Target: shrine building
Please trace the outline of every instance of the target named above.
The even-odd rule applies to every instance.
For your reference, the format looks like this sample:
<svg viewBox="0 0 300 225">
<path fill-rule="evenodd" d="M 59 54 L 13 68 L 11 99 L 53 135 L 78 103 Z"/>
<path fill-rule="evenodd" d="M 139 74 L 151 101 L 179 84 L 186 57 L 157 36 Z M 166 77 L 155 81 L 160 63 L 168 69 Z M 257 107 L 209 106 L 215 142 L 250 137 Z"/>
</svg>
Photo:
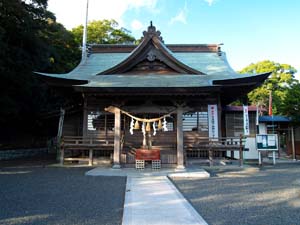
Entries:
<svg viewBox="0 0 300 225">
<path fill-rule="evenodd" d="M 80 94 L 82 103 L 79 111 L 74 113 L 66 112 L 62 124 L 62 141 L 61 162 L 73 161 L 77 158 L 88 161 L 90 165 L 101 163 L 100 159 L 107 158 L 112 164 L 113 168 L 125 167 L 136 164 L 137 150 L 153 151 L 157 153 L 162 166 L 176 166 L 183 169 L 190 157 L 206 158 L 210 156 L 207 147 L 207 141 L 224 139 L 218 142 L 219 147 L 223 146 L 223 150 L 237 150 L 236 146 L 232 148 L 223 141 L 229 139 L 225 127 L 225 116 L 222 110 L 225 106 L 259 86 L 271 74 L 238 74 L 229 66 L 225 54 L 217 44 L 165 44 L 159 31 L 151 24 L 144 33 L 140 45 L 114 44 L 91 45 L 88 52 L 88 56 L 73 70 L 66 74 L 35 73 L 43 80 L 54 88 L 64 89 L 68 95 Z M 225 156 L 224 151 L 216 151 L 212 153 L 215 158 Z"/>
</svg>

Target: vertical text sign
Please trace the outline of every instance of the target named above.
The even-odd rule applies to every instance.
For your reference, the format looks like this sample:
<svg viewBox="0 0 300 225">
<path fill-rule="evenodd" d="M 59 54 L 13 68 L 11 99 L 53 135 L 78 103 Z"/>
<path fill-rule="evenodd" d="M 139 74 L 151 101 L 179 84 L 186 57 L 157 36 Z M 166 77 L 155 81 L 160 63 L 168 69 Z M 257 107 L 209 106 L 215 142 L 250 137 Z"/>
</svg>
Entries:
<svg viewBox="0 0 300 225">
<path fill-rule="evenodd" d="M 243 121 L 244 127 L 244 135 L 250 135 L 249 120 L 248 110 L 248 106 L 243 106 L 243 119 L 244 123 Z"/>
<path fill-rule="evenodd" d="M 217 105 L 208 105 L 208 119 L 209 133 L 209 137 L 212 138 L 217 138 L 218 136 L 218 112 Z"/>
</svg>

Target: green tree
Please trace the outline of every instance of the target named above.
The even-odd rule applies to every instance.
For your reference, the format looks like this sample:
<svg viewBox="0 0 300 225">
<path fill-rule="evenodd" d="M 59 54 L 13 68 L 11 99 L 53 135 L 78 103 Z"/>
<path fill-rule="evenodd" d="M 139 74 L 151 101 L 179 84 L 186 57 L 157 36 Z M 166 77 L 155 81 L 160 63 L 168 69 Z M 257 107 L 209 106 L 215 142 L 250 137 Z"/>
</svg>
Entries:
<svg viewBox="0 0 300 225">
<path fill-rule="evenodd" d="M 293 84 L 288 88 L 285 96 L 281 104 L 281 111 L 285 112 L 285 115 L 291 117 L 293 121 L 298 123 L 299 125 L 300 115 L 300 84 L 296 79 Z"/>
<path fill-rule="evenodd" d="M 295 82 L 294 74 L 296 73 L 296 69 L 290 65 L 286 64 L 281 64 L 277 63 L 267 60 L 252 64 L 251 64 L 240 71 L 240 73 L 259 74 L 269 72 L 273 72 L 270 76 L 263 84 L 263 85 L 250 92 L 248 95 L 248 100 L 250 104 L 259 105 L 263 107 L 268 107 L 269 97 L 271 90 L 273 102 L 272 104 L 273 112 L 275 114 L 285 115 L 285 111 L 283 111 L 281 105 L 284 100 L 289 89 Z"/>
<path fill-rule="evenodd" d="M 118 23 L 114 20 L 105 20 L 107 19 L 103 20 L 92 21 L 88 23 L 87 30 L 88 35 L 87 36 L 87 43 L 92 44 L 115 44 L 120 43 L 118 44 L 127 43 L 132 43 L 136 42 L 134 37 L 130 35 L 130 33 L 127 29 L 123 28 L 118 28 Z M 83 28 L 83 24 L 72 29 L 72 33 L 74 34 L 76 42 L 80 47 L 82 44 Z"/>
<path fill-rule="evenodd" d="M 47 10 L 47 0 L 0 0 L 0 77 L 1 81 L 0 88 L 0 130 L 1 138 L 13 138 L 15 134 L 34 130 L 34 126 L 37 122 L 39 113 L 51 102 L 47 98 L 47 92 L 44 85 L 38 81 L 32 71 L 57 72 L 64 72 L 72 69 L 80 59 L 80 51 L 77 44 L 74 40 L 73 34 L 68 31 L 61 25 L 55 22 L 55 18 L 53 14 Z"/>
<path fill-rule="evenodd" d="M 79 63 L 81 55 L 77 44 L 74 36 L 70 31 L 66 30 L 62 24 L 58 23 L 52 18 L 47 18 L 47 24 L 41 29 L 40 36 L 41 40 L 45 46 L 47 63 L 44 64 L 43 71 L 51 73 L 63 73 L 68 72 L 71 70 Z"/>
</svg>

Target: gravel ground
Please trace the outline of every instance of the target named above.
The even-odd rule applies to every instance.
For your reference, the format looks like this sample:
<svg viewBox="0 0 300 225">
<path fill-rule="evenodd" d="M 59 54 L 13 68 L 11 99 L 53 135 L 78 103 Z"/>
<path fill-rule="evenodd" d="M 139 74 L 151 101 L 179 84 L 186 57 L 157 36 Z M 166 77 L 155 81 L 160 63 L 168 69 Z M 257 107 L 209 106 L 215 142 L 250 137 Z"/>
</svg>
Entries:
<svg viewBox="0 0 300 225">
<path fill-rule="evenodd" d="M 92 168 L 54 168 L 42 166 L 25 166 L 27 167 L 9 168 L 0 168 L 0 225 L 38 224 L 81 225 L 90 224 L 113 225 L 122 224 L 123 207 L 126 183 L 126 177 L 94 177 L 84 176 L 84 173 Z"/>
<path fill-rule="evenodd" d="M 265 166 L 261 169 L 257 168 L 249 168 L 241 170 L 235 168 L 225 167 L 216 167 L 207 170 L 215 176 L 207 179 L 186 179 L 180 178 L 172 179 L 183 194 L 192 204 L 204 219 L 211 225 L 300 225 L 300 163 L 294 164 L 278 164 L 274 166 Z"/>
</svg>

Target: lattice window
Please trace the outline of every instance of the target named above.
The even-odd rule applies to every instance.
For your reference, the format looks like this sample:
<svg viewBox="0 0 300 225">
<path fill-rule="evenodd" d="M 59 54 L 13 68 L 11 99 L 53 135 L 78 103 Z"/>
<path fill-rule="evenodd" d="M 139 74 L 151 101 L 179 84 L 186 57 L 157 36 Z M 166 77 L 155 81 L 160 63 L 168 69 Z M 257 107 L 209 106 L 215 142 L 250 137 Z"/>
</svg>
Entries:
<svg viewBox="0 0 300 225">
<path fill-rule="evenodd" d="M 226 121 L 226 136 L 231 137 L 238 136 L 244 133 L 243 122 L 243 112 L 229 112 L 231 113 L 226 113 L 226 117 L 225 115 Z M 249 112 L 249 120 L 250 130 L 250 134 L 256 134 L 256 117 L 255 113 Z"/>
<path fill-rule="evenodd" d="M 103 131 L 107 130 L 108 131 L 112 131 L 114 127 L 114 115 L 112 114 L 108 114 L 94 111 L 90 111 L 88 112 L 87 123 L 87 131 L 91 133 L 99 131 Z"/>
<path fill-rule="evenodd" d="M 195 112 L 191 113 L 185 114 L 183 116 L 183 130 L 186 131 L 195 131 L 204 132 L 208 132 L 208 113 L 206 112 Z"/>
</svg>

